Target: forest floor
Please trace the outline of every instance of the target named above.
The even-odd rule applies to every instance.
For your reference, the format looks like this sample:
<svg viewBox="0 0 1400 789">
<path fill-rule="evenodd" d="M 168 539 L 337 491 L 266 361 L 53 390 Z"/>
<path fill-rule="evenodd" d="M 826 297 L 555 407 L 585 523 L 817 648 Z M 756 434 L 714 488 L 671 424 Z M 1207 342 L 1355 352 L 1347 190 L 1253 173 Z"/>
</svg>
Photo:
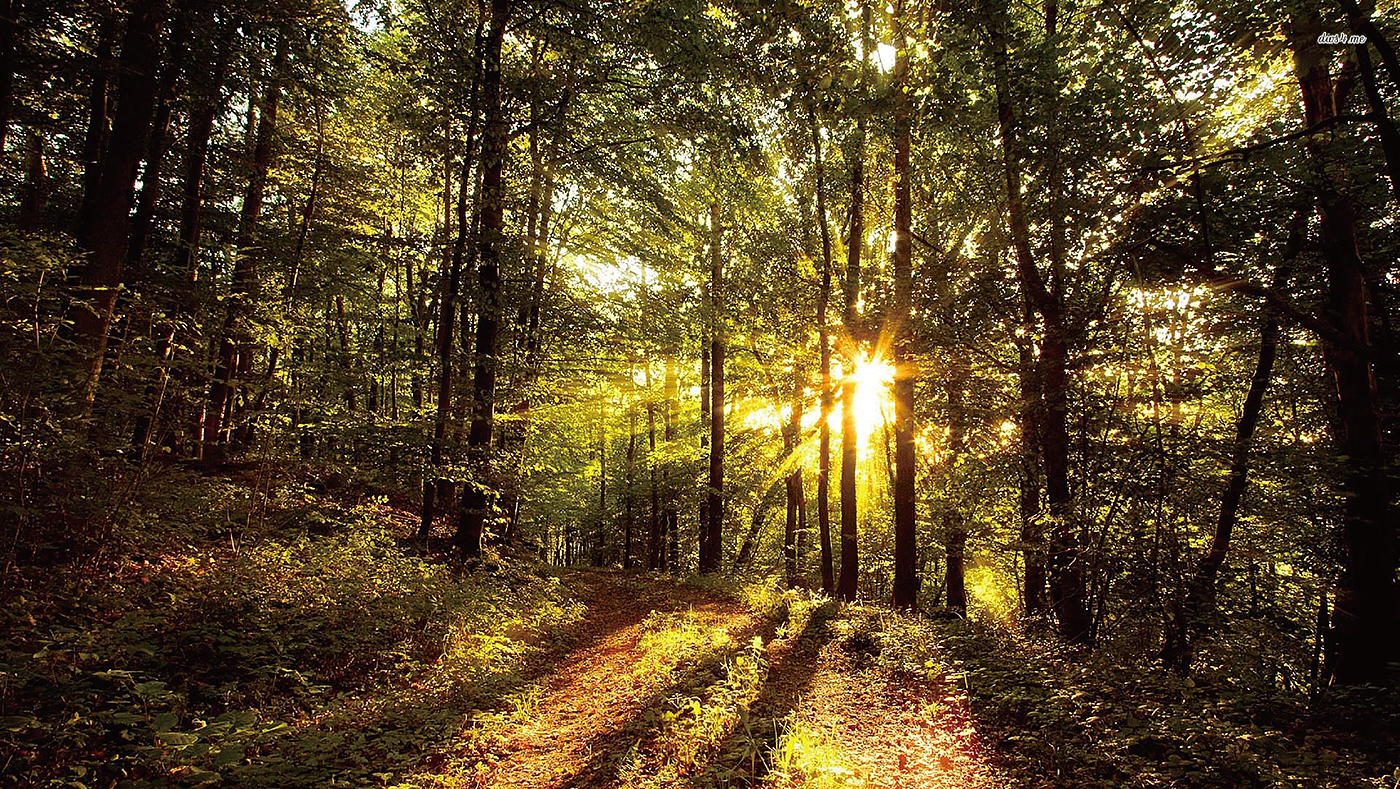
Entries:
<svg viewBox="0 0 1400 789">
<path fill-rule="evenodd" d="M 914 789 L 918 787 L 1296 789 L 1400 786 L 1400 690 L 1376 688 L 1330 689 L 1313 699 L 1284 666 L 1258 658 L 1259 632 L 1246 622 L 1204 647 L 1192 677 L 1176 677 L 1130 645 L 1066 646 L 1033 623 L 1018 623 L 987 607 L 965 621 L 902 615 L 874 605 L 847 605 L 769 580 L 723 576 L 684 578 L 640 571 L 563 569 L 536 564 L 529 549 L 465 567 L 416 545 L 416 516 L 361 480 L 330 490 L 313 471 L 267 467 L 221 474 L 167 467 L 133 490 L 125 519 L 111 525 L 101 550 L 7 558 L 0 590 L 0 789 L 116 789 L 364 786 L 409 789 L 720 789 Z"/>
<path fill-rule="evenodd" d="M 910 675 L 890 678 L 860 664 L 871 644 L 839 637 L 831 622 L 818 614 L 799 632 L 768 621 L 729 595 L 634 574 L 577 571 L 565 574 L 565 582 L 589 608 L 576 630 L 576 646 L 551 664 L 540 681 L 542 692 L 525 722 L 501 734 L 486 750 L 491 769 L 471 782 L 479 787 L 548 789 L 682 785 L 855 786 L 883 789 L 997 786 L 966 713 L 966 698 L 944 679 Z M 698 731 L 670 732 L 679 716 L 665 714 L 708 672 L 676 658 L 674 639 L 648 639 L 649 623 L 682 614 L 712 644 L 728 645 L 720 661 L 732 660 L 736 645 L 762 646 L 766 670 L 749 689 L 745 716 L 733 715 L 733 728 L 707 747 L 708 763 L 692 751 Z M 787 737 L 765 736 L 784 721 Z M 690 755 L 685 764 L 666 763 L 669 755 Z M 684 709 L 693 716 L 705 714 L 693 706 Z"/>
</svg>

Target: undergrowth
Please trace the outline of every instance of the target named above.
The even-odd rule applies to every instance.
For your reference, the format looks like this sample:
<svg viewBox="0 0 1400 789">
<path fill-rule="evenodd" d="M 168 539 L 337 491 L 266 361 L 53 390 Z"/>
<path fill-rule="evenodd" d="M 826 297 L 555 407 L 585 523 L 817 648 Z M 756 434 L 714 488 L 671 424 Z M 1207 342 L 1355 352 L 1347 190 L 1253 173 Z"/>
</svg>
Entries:
<svg viewBox="0 0 1400 789">
<path fill-rule="evenodd" d="M 471 717 L 506 707 L 522 685 L 521 668 L 559 629 L 582 614 L 555 581 L 506 564 L 464 575 L 405 548 L 412 518 L 373 498 L 351 504 L 320 497 L 292 479 L 273 480 L 261 491 L 246 484 L 185 472 L 173 475 L 137 503 L 103 554 L 86 562 L 14 567 L 0 607 L 5 634 L 0 677 L 0 786 L 255 786 L 380 785 L 417 764 L 434 746 L 457 736 Z"/>
<path fill-rule="evenodd" d="M 1136 664 L 1106 650 L 1071 649 L 1049 636 L 1014 631 L 998 623 L 978 620 L 935 622 L 876 609 L 851 609 L 836 625 L 844 647 L 855 654 L 857 663 L 880 672 L 910 672 L 942 677 L 955 691 L 968 694 L 970 714 L 982 746 L 1020 787 L 1053 789 L 1089 787 L 1194 787 L 1202 789 L 1352 787 L 1393 787 L 1396 764 L 1400 764 L 1400 696 L 1377 688 L 1331 693 L 1314 704 L 1303 694 L 1248 683 L 1226 671 L 1204 671 L 1195 678 L 1183 678 L 1152 665 Z"/>
</svg>

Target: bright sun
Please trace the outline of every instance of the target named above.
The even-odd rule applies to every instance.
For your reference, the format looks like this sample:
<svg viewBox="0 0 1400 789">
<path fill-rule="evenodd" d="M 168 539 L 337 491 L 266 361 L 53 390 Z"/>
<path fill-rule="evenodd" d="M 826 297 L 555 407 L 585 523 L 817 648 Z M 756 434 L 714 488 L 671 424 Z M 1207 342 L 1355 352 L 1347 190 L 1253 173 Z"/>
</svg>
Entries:
<svg viewBox="0 0 1400 789">
<path fill-rule="evenodd" d="M 893 420 L 892 404 L 889 395 L 889 387 L 894 379 L 895 368 L 882 358 L 877 357 L 857 362 L 852 377 L 856 384 L 854 410 L 859 445 L 864 448 L 870 436 L 887 420 Z"/>
</svg>

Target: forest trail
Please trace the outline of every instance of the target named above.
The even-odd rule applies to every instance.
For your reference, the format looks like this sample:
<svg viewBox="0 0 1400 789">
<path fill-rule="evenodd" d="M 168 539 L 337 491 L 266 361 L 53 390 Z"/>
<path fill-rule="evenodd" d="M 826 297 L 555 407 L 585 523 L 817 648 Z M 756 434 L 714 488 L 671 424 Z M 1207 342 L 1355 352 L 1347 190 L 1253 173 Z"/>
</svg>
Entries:
<svg viewBox="0 0 1400 789">
<path fill-rule="evenodd" d="M 539 698 L 520 724 L 499 738 L 491 753 L 492 766 L 469 784 L 484 789 L 565 789 L 679 786 L 860 787 L 864 789 L 913 789 L 996 787 L 966 713 L 966 700 L 944 680 L 892 678 L 861 667 L 859 654 L 835 635 L 826 619 L 813 618 L 801 632 L 789 633 L 760 618 L 739 601 L 715 592 L 622 573 L 575 571 L 563 578 L 588 608 L 573 648 L 542 672 Z M 667 618 L 685 617 L 691 631 L 710 643 L 748 644 L 757 636 L 765 644 L 767 672 L 747 705 L 746 742 L 761 742 L 761 748 L 735 747 L 744 736 L 736 726 L 685 769 L 668 764 L 683 747 L 667 741 L 659 711 L 688 689 L 686 679 L 728 666 L 740 647 L 710 658 L 707 666 L 679 665 L 676 644 L 648 636 Z M 777 772 L 777 723 L 786 717 L 823 744 L 824 763 L 807 762 Z"/>
<path fill-rule="evenodd" d="M 647 620 L 655 612 L 695 612 L 708 627 L 718 627 L 733 635 L 756 632 L 760 624 L 742 603 L 716 593 L 604 572 L 570 572 L 564 578 L 589 609 L 578 630 L 576 646 L 542 679 L 543 695 L 526 723 L 507 736 L 497 755 L 499 760 L 479 785 L 496 789 L 515 787 L 534 789 L 595 785 L 606 758 L 626 749 L 624 727 L 641 716 L 664 686 L 667 672 L 657 671 L 669 657 L 643 643 Z"/>
</svg>

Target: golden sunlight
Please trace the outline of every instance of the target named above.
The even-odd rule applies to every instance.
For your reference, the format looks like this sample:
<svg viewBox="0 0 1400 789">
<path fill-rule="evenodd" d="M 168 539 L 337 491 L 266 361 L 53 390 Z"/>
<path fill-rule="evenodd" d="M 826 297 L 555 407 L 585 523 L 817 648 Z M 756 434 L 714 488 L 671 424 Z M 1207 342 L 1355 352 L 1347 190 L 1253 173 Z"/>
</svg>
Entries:
<svg viewBox="0 0 1400 789">
<path fill-rule="evenodd" d="M 895 368 L 881 357 L 877 356 L 857 363 L 851 376 L 856 384 L 854 410 L 859 446 L 863 451 L 870 437 L 886 420 L 894 420 L 893 407 L 889 388 L 894 379 Z"/>
</svg>

